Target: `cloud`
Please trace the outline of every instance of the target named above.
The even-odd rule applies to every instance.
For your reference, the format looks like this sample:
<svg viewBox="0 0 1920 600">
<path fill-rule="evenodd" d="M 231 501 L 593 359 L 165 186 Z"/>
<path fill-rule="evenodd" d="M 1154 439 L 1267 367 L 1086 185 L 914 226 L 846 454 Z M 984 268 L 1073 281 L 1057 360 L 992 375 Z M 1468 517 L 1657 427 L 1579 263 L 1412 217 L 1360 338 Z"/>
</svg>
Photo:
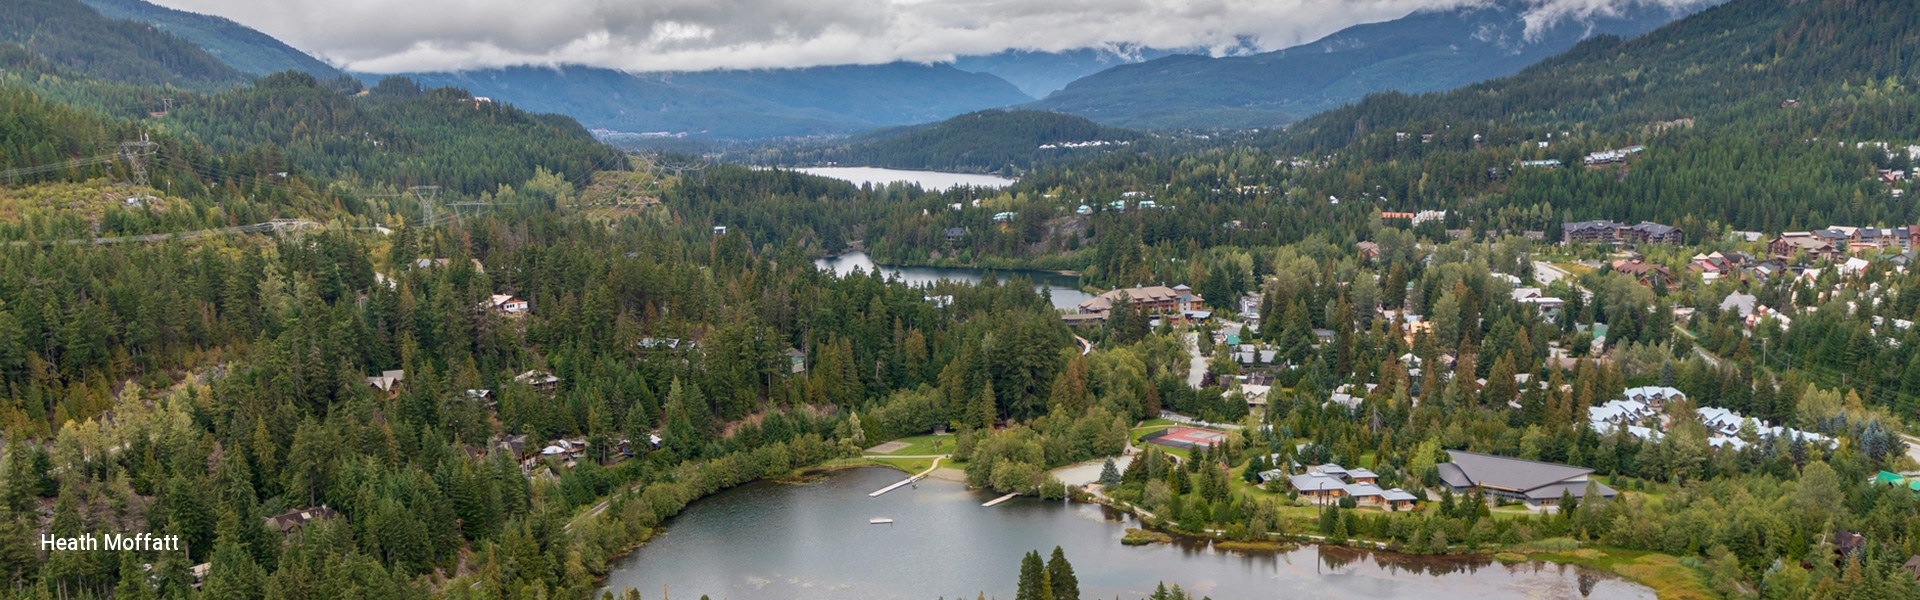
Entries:
<svg viewBox="0 0 1920 600">
<path fill-rule="evenodd" d="M 154 0 L 169 7 L 223 16 L 267 33 L 347 69 L 368 72 L 442 71 L 522 65 L 580 64 L 634 71 L 657 71 L 945 61 L 957 56 L 1015 49 L 1047 51 L 1135 44 L 1162 48 L 1275 49 L 1299 44 L 1354 24 L 1394 19 L 1416 10 L 1488 4 L 1497 0 Z M 1523 0 L 1531 3 L 1529 29 L 1565 18 L 1606 14 L 1623 2 L 1690 4 L 1707 0 Z"/>
</svg>

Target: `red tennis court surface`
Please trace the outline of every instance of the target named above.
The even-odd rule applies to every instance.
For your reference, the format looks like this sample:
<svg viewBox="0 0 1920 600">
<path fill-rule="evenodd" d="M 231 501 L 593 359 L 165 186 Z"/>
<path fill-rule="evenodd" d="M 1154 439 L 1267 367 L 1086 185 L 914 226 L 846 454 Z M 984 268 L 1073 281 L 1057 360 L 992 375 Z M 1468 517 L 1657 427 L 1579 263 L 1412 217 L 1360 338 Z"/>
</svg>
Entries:
<svg viewBox="0 0 1920 600">
<path fill-rule="evenodd" d="M 1200 445 L 1215 446 L 1223 444 L 1228 436 L 1225 432 L 1189 427 L 1174 427 L 1148 434 L 1141 439 L 1145 442 L 1174 448 L 1187 449 Z"/>
</svg>

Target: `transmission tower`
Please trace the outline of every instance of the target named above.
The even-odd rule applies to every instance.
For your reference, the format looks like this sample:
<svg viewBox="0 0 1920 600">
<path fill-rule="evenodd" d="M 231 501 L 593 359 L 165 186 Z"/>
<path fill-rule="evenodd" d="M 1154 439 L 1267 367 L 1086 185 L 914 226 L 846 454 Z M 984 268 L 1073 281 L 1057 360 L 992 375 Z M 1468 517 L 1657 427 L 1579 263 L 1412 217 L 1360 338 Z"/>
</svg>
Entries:
<svg viewBox="0 0 1920 600">
<path fill-rule="evenodd" d="M 154 144 L 143 134 L 141 140 L 124 142 L 120 144 L 117 155 L 128 163 L 130 178 L 128 185 L 135 187 L 149 187 L 149 180 L 146 165 L 147 159 L 153 152 Z"/>
<path fill-rule="evenodd" d="M 423 223 L 428 227 L 434 226 L 436 218 L 434 203 L 440 186 L 411 186 L 410 191 L 414 193 L 420 204 L 423 216 Z"/>
</svg>

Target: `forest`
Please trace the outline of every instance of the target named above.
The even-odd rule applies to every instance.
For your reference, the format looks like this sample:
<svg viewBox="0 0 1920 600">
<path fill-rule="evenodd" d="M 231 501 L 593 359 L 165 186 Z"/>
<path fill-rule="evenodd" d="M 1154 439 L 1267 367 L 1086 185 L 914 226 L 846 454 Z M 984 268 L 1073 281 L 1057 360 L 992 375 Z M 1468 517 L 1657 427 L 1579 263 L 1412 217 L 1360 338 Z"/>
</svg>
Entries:
<svg viewBox="0 0 1920 600">
<path fill-rule="evenodd" d="M 1899 227 L 1920 221 L 1909 194 L 1920 99 L 1910 58 L 1916 10 L 1900 2 L 1736 0 L 1637 39 L 1596 38 L 1511 78 L 1431 96 L 1380 95 L 1279 131 L 1138 135 L 1028 112 L 977 114 L 975 131 L 929 128 L 849 143 L 844 159 L 1021 174 L 1006 190 L 856 186 L 793 171 L 615 151 L 572 121 L 394 77 L 370 87 L 290 72 L 216 85 L 161 87 L 32 43 L 0 45 L 0 355 L 0 598 L 589 598 L 621 557 L 698 499 L 742 484 L 877 464 L 864 450 L 883 441 L 947 431 L 954 468 L 975 489 L 1106 504 L 1143 521 L 1128 543 L 1180 536 L 1260 553 L 1299 543 L 1347 544 L 1401 553 L 1576 564 L 1630 578 L 1669 598 L 1908 598 L 1920 592 L 1904 563 L 1920 553 L 1920 498 L 1882 478 L 1918 470 L 1906 440 L 1920 414 L 1920 279 L 1909 247 L 1848 247 L 1833 254 L 1771 252 L 1772 235 L 1833 225 Z M 1020 277 L 917 287 L 869 273 L 838 278 L 812 262 L 852 247 L 890 264 L 1074 270 L 1090 292 L 1139 284 L 1190 285 L 1213 315 L 1193 321 L 1120 302 L 1102 322 L 1077 328 Z M 1589 468 L 1591 490 L 1539 512 L 1441 484 L 1456 451 Z M 1285 478 L 1327 463 L 1367 469 L 1418 500 L 1382 508 L 1302 496 Z M 1678 244 L 1583 244 L 1561 239 L 1561 224 L 1599 218 L 1678 226 Z M 1658 409 L 1658 435 L 1595 425 L 1591 410 L 1647 385 L 1684 393 Z M 33 539 L 143 530 L 182 539 L 182 551 L 39 552 Z M 1023 557 L 1017 599 L 1078 598 L 1077 580 L 1063 552 Z M 1181 449 L 1143 443 L 1169 413 L 1222 425 L 1221 443 Z M 1134 143 L 1041 160 L 1038 145 L 1094 139 Z M 1095 486 L 1066 485 L 1055 468 L 1105 463 Z M 1732 432 L 1701 421 L 1703 408 L 1738 412 Z M 1740 269 L 1704 276 L 1706 254 L 1738 258 Z M 1590 153 L 1644 146 L 1643 152 L 1587 167 Z M 1526 290 L 1565 301 L 1552 312 L 1519 300 Z M 1417 225 L 1385 213 L 1446 211 Z M 1153 599 L 1190 597 L 1172 580 Z"/>
</svg>

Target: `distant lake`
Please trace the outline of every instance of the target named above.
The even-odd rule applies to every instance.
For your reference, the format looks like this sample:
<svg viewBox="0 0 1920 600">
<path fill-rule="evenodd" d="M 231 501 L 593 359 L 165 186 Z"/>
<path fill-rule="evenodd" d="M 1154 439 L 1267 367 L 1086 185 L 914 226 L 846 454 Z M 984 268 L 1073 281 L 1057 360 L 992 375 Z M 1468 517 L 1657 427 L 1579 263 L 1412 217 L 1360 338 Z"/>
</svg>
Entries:
<svg viewBox="0 0 1920 600">
<path fill-rule="evenodd" d="M 1014 180 L 988 175 L 893 169 L 869 167 L 820 167 L 794 169 L 800 172 L 818 176 L 847 181 L 857 185 L 870 184 L 881 186 L 895 182 L 916 184 L 924 189 L 942 191 L 963 186 L 990 188 L 998 189 L 1013 184 Z"/>
<path fill-rule="evenodd" d="M 696 502 L 664 525 L 664 533 L 613 564 L 604 584 L 618 596 L 625 588 L 637 588 L 644 598 L 668 597 L 743 600 L 921 600 L 1013 597 L 1020 559 L 1024 552 L 1061 546 L 1076 572 L 1084 598 L 1139 600 L 1164 581 L 1219 600 L 1314 598 L 1340 600 L 1494 600 L 1519 599 L 1654 600 L 1653 590 L 1611 575 L 1575 566 L 1533 562 L 1506 566 L 1487 557 L 1425 557 L 1307 545 L 1283 551 L 1240 554 L 1217 551 L 1202 540 L 1130 548 L 1119 543 L 1125 528 L 1140 526 L 1131 516 L 1097 505 L 1020 498 L 989 509 L 979 505 L 995 495 L 952 482 L 929 479 L 873 499 L 866 495 L 905 477 L 892 469 L 863 468 L 836 472 L 807 486 L 758 481 Z M 893 525 L 869 525 L 869 518 L 895 518 Z"/>
<path fill-rule="evenodd" d="M 962 283 L 979 283 L 987 271 L 979 269 L 963 268 L 901 266 L 885 266 L 876 264 L 866 252 L 855 251 L 843 255 L 815 260 L 816 267 L 832 271 L 838 275 L 845 276 L 857 270 L 872 274 L 877 268 L 885 277 L 898 277 L 910 286 L 926 286 L 943 280 Z M 1025 277 L 1034 283 L 1036 291 L 1044 289 L 1050 291 L 1053 306 L 1075 312 L 1080 303 L 1094 297 L 1080 289 L 1079 277 L 1042 271 L 1022 270 L 994 270 L 994 276 L 1002 282 L 1015 277 Z"/>
</svg>

